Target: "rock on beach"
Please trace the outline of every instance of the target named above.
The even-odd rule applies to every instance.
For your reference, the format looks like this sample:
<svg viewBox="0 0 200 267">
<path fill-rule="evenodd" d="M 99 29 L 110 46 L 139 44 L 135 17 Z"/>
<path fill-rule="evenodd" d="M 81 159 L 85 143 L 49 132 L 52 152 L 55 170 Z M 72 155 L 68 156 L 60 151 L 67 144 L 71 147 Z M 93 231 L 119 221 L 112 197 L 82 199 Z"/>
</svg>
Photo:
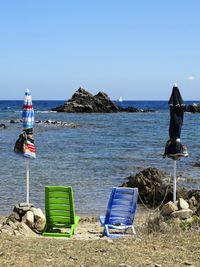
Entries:
<svg viewBox="0 0 200 267">
<path fill-rule="evenodd" d="M 125 179 L 126 181 L 121 186 L 128 187 L 137 187 L 139 190 L 139 195 L 138 202 L 151 208 L 154 208 L 169 202 L 173 200 L 173 185 L 165 180 L 165 175 L 161 171 L 156 168 L 147 168 L 140 172 L 135 175 L 131 175 Z M 182 209 L 191 209 L 196 215 L 200 216 L 200 190 L 189 190 L 189 191 L 185 188 L 181 187 L 177 187 L 177 194 L 176 196 L 179 200 L 178 207 Z M 166 208 L 169 209 L 174 209 L 173 204 Z M 187 203 L 186 203 L 181 199 L 187 200 Z"/>
<path fill-rule="evenodd" d="M 165 180 L 165 176 L 161 171 L 156 168 L 150 168 L 152 167 L 145 169 L 134 176 L 135 175 L 132 175 L 126 178 L 126 182 L 123 183 L 122 186 L 129 187 L 137 187 L 139 190 L 139 202 L 144 204 L 150 207 L 154 207 L 159 205 L 163 202 L 164 204 L 173 199 L 173 189 L 171 185 L 166 183 Z M 177 198 L 181 197 L 185 198 L 186 194 L 186 190 L 182 188 L 178 188 L 177 191 Z"/>
<path fill-rule="evenodd" d="M 38 233 L 41 233 L 44 229 L 46 222 L 46 218 L 41 209 L 39 208 L 35 208 L 33 204 L 21 203 L 15 205 L 13 211 L 3 222 L 0 227 L 0 232 L 10 234 L 8 235 L 13 235 L 20 236 L 18 235 L 29 237 L 36 237 Z"/>
</svg>

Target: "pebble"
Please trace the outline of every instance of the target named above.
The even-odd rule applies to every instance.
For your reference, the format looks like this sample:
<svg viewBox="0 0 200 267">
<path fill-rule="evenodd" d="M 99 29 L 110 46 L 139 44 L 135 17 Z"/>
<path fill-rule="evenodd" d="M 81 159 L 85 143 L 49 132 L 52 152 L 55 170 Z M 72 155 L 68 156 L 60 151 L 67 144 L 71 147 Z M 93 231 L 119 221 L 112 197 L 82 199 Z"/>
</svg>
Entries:
<svg viewBox="0 0 200 267">
<path fill-rule="evenodd" d="M 192 266 L 194 264 L 192 262 L 186 261 L 182 264 L 189 266 Z"/>
</svg>

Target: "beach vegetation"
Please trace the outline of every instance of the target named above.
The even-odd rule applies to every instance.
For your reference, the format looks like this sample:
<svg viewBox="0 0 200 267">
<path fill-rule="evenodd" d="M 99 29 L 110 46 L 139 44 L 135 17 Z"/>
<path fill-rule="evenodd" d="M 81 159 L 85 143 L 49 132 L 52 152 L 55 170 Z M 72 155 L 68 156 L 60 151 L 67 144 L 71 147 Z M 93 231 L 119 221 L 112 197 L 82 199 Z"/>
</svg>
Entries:
<svg viewBox="0 0 200 267">
<path fill-rule="evenodd" d="M 196 229 L 200 229 L 200 217 L 196 215 L 194 215 L 188 220 L 182 220 L 180 223 L 180 228 L 185 231 L 186 230 Z"/>
</svg>

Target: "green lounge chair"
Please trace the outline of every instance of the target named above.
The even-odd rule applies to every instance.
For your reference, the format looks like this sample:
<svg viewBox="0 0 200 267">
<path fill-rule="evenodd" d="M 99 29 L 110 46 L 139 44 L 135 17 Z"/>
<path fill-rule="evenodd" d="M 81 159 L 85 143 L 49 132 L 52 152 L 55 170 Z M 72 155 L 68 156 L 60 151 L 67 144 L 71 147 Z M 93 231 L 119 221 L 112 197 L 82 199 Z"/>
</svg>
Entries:
<svg viewBox="0 0 200 267">
<path fill-rule="evenodd" d="M 70 237 L 73 235 L 80 218 L 79 216 L 75 216 L 73 192 L 72 187 L 56 186 L 45 186 L 45 203 L 46 221 L 46 225 L 43 233 L 42 234 L 43 236 L 54 237 Z"/>
</svg>

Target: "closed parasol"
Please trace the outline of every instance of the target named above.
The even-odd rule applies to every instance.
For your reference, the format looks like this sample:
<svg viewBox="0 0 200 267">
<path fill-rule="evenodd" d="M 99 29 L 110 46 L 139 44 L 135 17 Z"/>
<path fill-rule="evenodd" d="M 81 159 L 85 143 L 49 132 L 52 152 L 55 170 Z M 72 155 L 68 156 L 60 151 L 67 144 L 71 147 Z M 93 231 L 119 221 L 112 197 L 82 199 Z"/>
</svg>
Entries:
<svg viewBox="0 0 200 267">
<path fill-rule="evenodd" d="M 173 189 L 173 200 L 175 203 L 176 199 L 176 161 L 182 157 L 188 157 L 187 147 L 181 143 L 181 129 L 183 124 L 183 120 L 184 116 L 185 106 L 177 84 L 176 83 L 173 87 L 171 95 L 168 104 L 169 104 L 170 112 L 169 136 L 169 140 L 167 142 L 165 147 L 165 151 L 163 157 L 168 157 L 174 160 L 174 170 Z"/>
<path fill-rule="evenodd" d="M 32 100 L 31 96 L 30 91 L 28 88 L 25 93 L 24 103 L 23 107 L 22 116 L 22 131 L 17 140 L 15 144 L 14 150 L 15 152 L 20 154 L 25 157 L 26 169 L 26 180 L 27 188 L 26 199 L 26 203 L 29 204 L 29 159 L 32 158 L 36 158 L 36 152 L 34 142 L 33 134 L 34 114 L 34 110 L 32 104 Z"/>
</svg>

